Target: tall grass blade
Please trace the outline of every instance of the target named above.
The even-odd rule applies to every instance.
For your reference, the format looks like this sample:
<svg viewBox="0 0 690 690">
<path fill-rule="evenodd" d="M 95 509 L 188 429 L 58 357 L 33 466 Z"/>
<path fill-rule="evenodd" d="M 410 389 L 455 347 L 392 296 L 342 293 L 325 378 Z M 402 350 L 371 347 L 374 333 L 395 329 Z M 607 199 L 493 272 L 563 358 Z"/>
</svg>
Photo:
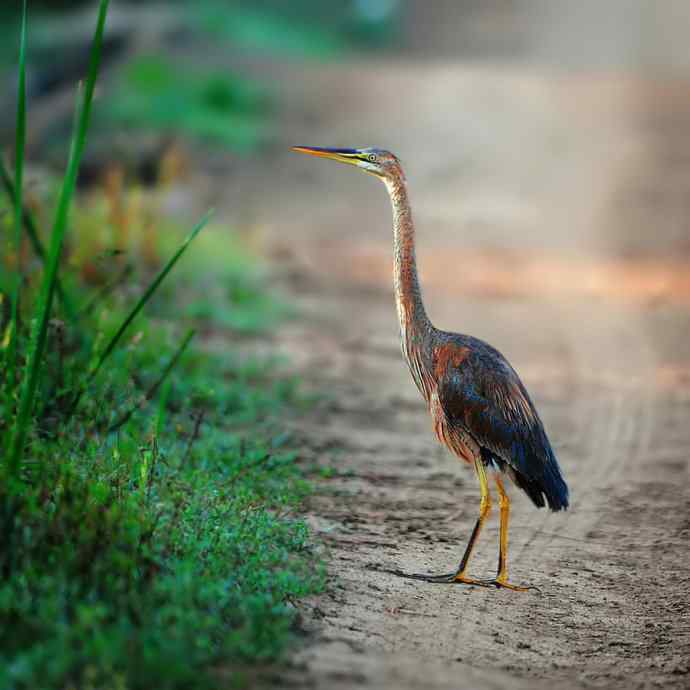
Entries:
<svg viewBox="0 0 690 690">
<path fill-rule="evenodd" d="M 23 211 L 23 226 L 35 254 L 45 266 L 47 259 L 47 255 L 46 250 L 40 238 L 35 218 L 29 209 L 24 204 Z M 59 278 L 60 277 L 56 277 L 55 291 L 69 321 L 73 322 L 78 314 L 71 300 L 65 291 Z M 1 157 L 0 158 L 0 179 L 8 196 L 14 204 L 15 194 L 15 186 Z"/>
<path fill-rule="evenodd" d="M 158 402 L 158 409 L 156 421 L 155 434 L 158 438 L 161 436 L 165 427 L 166 418 L 167 404 L 170 395 L 171 387 L 171 382 L 168 378 L 162 386 Z"/>
<path fill-rule="evenodd" d="M 11 476 L 16 476 L 19 468 L 34 401 L 46 341 L 47 325 L 49 320 L 63 241 L 67 226 L 69 210 L 76 186 L 78 172 L 86 141 L 95 87 L 101 59 L 105 23 L 109 0 L 101 0 L 96 29 L 93 40 L 86 86 L 77 110 L 77 124 L 73 136 L 70 154 L 53 225 L 49 252 L 33 323 L 29 348 L 28 360 L 23 379 L 18 413 L 10 437 L 7 454 L 7 470 Z"/>
<path fill-rule="evenodd" d="M 153 295 L 168 274 L 187 249 L 189 245 L 210 220 L 213 212 L 209 211 L 195 227 L 182 244 L 149 286 L 107 344 L 87 378 L 87 384 L 94 378 L 113 351 L 129 326 Z"/>
<path fill-rule="evenodd" d="M 195 227 L 182 244 L 149 286 L 106 345 L 93 367 L 88 374 L 80 387 L 66 416 L 66 421 L 73 415 L 77 408 L 82 396 L 90 382 L 94 379 L 103 365 L 112 353 L 129 326 L 138 315 L 194 239 L 208 222 L 213 212 L 209 211 Z"/>
<path fill-rule="evenodd" d="M 182 342 L 163 370 L 158 378 L 148 390 L 142 400 L 133 406 L 110 426 L 108 431 L 113 432 L 123 426 L 132 416 L 136 411 L 140 409 L 153 398 L 160 387 L 166 380 L 181 358 L 195 334 L 194 330 L 190 329 L 185 336 Z M 162 413 L 159 409 L 159 420 Z"/>
<path fill-rule="evenodd" d="M 6 373 L 5 382 L 8 387 L 7 392 L 13 389 L 16 384 L 15 379 L 15 373 L 17 361 L 17 346 L 19 319 L 19 303 L 22 278 L 20 259 L 23 212 L 23 180 L 26 134 L 26 50 L 27 28 L 27 3 L 23 0 L 22 21 L 20 34 L 19 65 L 15 144 L 15 180 L 13 200 L 14 206 L 14 234 L 13 243 L 14 273 L 11 290 L 10 307 L 9 342 L 5 369 Z"/>
<path fill-rule="evenodd" d="M 213 215 L 213 211 L 209 211 L 197 224 L 160 272 L 154 279 L 143 294 L 104 348 L 93 367 L 80 387 L 66 416 L 66 421 L 73 415 L 77 408 L 86 388 L 96 376 L 112 353 L 127 329 L 154 294 L 165 278 L 185 252 L 194 239 L 203 229 Z"/>
</svg>

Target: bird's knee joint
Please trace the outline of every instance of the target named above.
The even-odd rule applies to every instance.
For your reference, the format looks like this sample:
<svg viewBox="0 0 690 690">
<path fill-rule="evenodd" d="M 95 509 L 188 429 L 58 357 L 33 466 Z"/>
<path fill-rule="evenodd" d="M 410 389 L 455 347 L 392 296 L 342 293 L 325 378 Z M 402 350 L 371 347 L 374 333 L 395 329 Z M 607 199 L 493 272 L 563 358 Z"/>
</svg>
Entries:
<svg viewBox="0 0 690 690">
<path fill-rule="evenodd" d="M 510 501 L 506 495 L 501 495 L 499 498 L 499 506 L 501 510 L 508 510 L 510 505 Z"/>
</svg>

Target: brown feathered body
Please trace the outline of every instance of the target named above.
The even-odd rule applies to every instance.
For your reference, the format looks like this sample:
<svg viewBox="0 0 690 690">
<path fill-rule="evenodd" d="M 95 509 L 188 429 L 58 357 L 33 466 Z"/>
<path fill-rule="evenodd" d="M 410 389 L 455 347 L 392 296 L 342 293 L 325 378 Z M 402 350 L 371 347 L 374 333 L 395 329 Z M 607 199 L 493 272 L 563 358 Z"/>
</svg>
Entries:
<svg viewBox="0 0 690 690">
<path fill-rule="evenodd" d="M 394 218 L 394 287 L 401 334 L 402 351 L 416 385 L 427 404 L 437 439 L 459 458 L 469 463 L 479 459 L 491 470 L 504 473 L 540 507 L 547 504 L 553 511 L 568 508 L 568 489 L 538 414 L 518 375 L 501 353 L 480 339 L 436 329 L 429 320 L 422 299 L 416 264 L 414 227 L 404 174 L 396 158 L 383 179 L 390 196 Z"/>
</svg>

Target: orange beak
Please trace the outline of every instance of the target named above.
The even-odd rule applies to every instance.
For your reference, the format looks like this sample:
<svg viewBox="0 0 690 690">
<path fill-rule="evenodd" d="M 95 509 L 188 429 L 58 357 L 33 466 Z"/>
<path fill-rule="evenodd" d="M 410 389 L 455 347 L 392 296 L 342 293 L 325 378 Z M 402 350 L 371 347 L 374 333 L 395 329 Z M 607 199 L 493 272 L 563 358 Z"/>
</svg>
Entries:
<svg viewBox="0 0 690 690">
<path fill-rule="evenodd" d="M 358 165 L 362 154 L 358 149 L 336 148 L 311 147 L 307 146 L 294 146 L 290 148 L 292 151 L 309 155 L 326 158 L 351 165 Z"/>
</svg>

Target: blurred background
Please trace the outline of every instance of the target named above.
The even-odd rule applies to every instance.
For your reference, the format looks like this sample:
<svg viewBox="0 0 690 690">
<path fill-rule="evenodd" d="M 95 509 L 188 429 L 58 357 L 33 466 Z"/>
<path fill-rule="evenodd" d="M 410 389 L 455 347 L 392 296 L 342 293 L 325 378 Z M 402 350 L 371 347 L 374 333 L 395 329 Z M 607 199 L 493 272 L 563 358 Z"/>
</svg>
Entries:
<svg viewBox="0 0 690 690">
<path fill-rule="evenodd" d="M 513 0 L 415 2 L 400 0 L 339 0 L 326 4 L 305 0 L 286 4 L 272 1 L 119 2 L 111 6 L 103 75 L 82 184 L 102 182 L 107 175 L 144 186 L 183 177 L 190 197 L 200 204 L 227 202 L 230 214 L 255 224 L 272 223 L 276 215 L 265 210 L 268 175 L 273 199 L 285 192 L 284 204 L 295 198 L 280 174 L 288 164 L 291 184 L 298 185 L 304 175 L 305 193 L 321 194 L 310 179 L 314 168 L 301 161 L 285 163 L 285 145 L 306 138 L 307 143 L 389 146 L 410 162 L 409 173 L 458 190 L 466 184 L 474 189 L 447 216 L 460 232 L 469 214 L 483 226 L 483 242 L 513 245 L 531 241 L 497 229 L 503 221 L 530 222 L 526 216 L 568 211 L 570 230 L 558 240 L 577 245 L 584 231 L 587 245 L 624 244 L 626 249 L 647 249 L 648 228 L 663 207 L 666 249 L 686 248 L 684 174 L 658 184 L 658 172 L 683 163 L 684 138 L 680 130 L 688 106 L 686 82 L 690 56 L 685 47 L 690 11 L 682 1 L 613 0 L 608 3 Z M 73 108 L 73 84 L 84 75 L 95 9 L 93 2 L 43 2 L 31 1 L 29 152 L 34 167 L 59 171 L 64 164 Z M 19 3 L 5 3 L 2 10 L 0 142 L 9 149 L 13 134 L 14 71 Z M 427 194 L 419 199 L 441 223 L 444 205 Z M 617 215 L 604 230 L 597 223 L 604 206 Z M 351 191 L 332 201 L 341 205 Z"/>
<path fill-rule="evenodd" d="M 498 340 L 508 354 L 561 367 L 565 351 L 575 358 L 607 348 L 622 377 L 637 376 L 642 358 L 676 378 L 686 369 L 686 313 L 690 300 L 690 52 L 687 48 L 690 6 L 680 0 L 649 1 L 443 0 L 432 3 L 398 0 L 271 1 L 112 2 L 92 132 L 80 178 L 87 220 L 76 224 L 83 252 L 131 250 L 153 266 L 158 260 L 156 244 L 175 224 L 184 227 L 211 205 L 235 238 L 272 263 L 272 275 L 292 291 L 291 299 L 337 290 L 343 322 L 356 320 L 373 297 L 345 299 L 351 287 L 379 290 L 387 301 L 390 293 L 389 209 L 385 195 L 363 176 L 290 154 L 289 145 L 380 146 L 395 151 L 405 164 L 420 232 L 419 255 L 426 296 L 441 325 Z M 95 2 L 37 2 L 30 2 L 28 203 L 39 213 L 55 196 L 54 176 L 64 169 L 76 82 L 84 76 L 95 12 Z M 18 3 L 4 4 L 0 24 L 0 143 L 12 153 Z M 581 312 L 600 311 L 601 330 L 580 331 Z M 376 326 L 395 340 L 395 312 L 390 308 Z M 601 366 L 584 358 L 582 369 Z"/>
<path fill-rule="evenodd" d="M 389 207 L 384 195 L 367 177 L 290 154 L 289 145 L 380 146 L 397 152 L 406 167 L 419 229 L 419 256 L 426 298 L 439 325 L 480 335 L 496 343 L 534 379 L 601 381 L 600 369 L 620 384 L 655 379 L 674 386 L 690 381 L 686 342 L 690 296 L 690 56 L 690 5 L 680 1 L 443 0 L 433 3 L 398 0 L 270 1 L 124 2 L 112 2 L 92 131 L 80 179 L 84 197 L 70 250 L 75 258 L 133 250 L 139 262 L 160 264 L 157 242 L 213 204 L 227 233 L 217 242 L 240 243 L 272 264 L 272 276 L 296 299 L 314 305 L 335 294 L 339 324 L 359 323 L 364 337 L 395 344 L 397 326 L 390 302 Z M 27 203 L 39 214 L 51 204 L 66 157 L 76 82 L 84 76 L 96 9 L 94 2 L 32 2 L 29 29 L 29 117 Z M 2 5 L 0 27 L 0 143 L 12 149 L 19 2 Z M 304 367 L 320 356 L 340 371 L 339 333 L 328 339 L 281 343 Z M 80 272 L 96 284 L 108 279 L 86 259 Z M 402 373 L 386 380 L 390 388 L 416 394 Z M 253 324 L 251 300 L 241 323 Z"/>
<path fill-rule="evenodd" d="M 675 674 L 671 648 L 688 642 L 677 633 L 670 645 L 654 637 L 654 626 L 677 627 L 683 584 L 667 574 L 677 570 L 683 549 L 654 550 L 659 532 L 684 536 L 679 503 L 687 504 L 690 388 L 690 4 L 685 0 L 406 0 L 114 2 L 110 7 L 104 63 L 80 187 L 83 193 L 68 250 L 86 282 L 108 283 L 88 256 L 131 251 L 147 266 L 160 265 L 166 233 L 184 229 L 210 205 L 218 209 L 211 248 L 190 271 L 202 283 L 184 318 L 206 316 L 215 282 L 206 262 L 242 261 L 246 250 L 266 261 L 271 269 L 256 280 L 280 283 L 282 297 L 305 318 L 290 321 L 269 337 L 307 382 L 338 399 L 299 431 L 319 449 L 345 447 L 341 460 L 361 479 L 357 497 L 344 511 L 376 533 L 382 515 L 402 514 L 421 492 L 367 477 L 373 460 L 380 471 L 413 477 L 429 456 L 448 473 L 457 471 L 440 447 L 432 451 L 424 409 L 400 359 L 391 289 L 390 209 L 384 193 L 369 176 L 289 153 L 289 145 L 378 146 L 398 153 L 407 172 L 418 229 L 418 254 L 425 296 L 435 325 L 484 337 L 507 355 L 534 394 L 572 487 L 574 510 L 559 527 L 565 541 L 553 540 L 536 510 L 518 516 L 512 567 L 524 573 L 536 570 L 529 554 L 540 553 L 539 572 L 573 572 L 572 586 L 558 590 L 566 624 L 554 624 L 546 603 L 502 617 L 500 606 L 488 605 L 481 624 L 458 629 L 458 597 L 427 597 L 415 626 L 391 623 L 371 598 L 359 559 L 380 559 L 380 546 L 353 548 L 338 530 L 328 537 L 334 554 L 349 554 L 342 567 L 346 602 L 321 624 L 335 637 L 452 659 L 458 650 L 439 648 L 439 639 L 458 642 L 472 663 L 494 664 L 488 620 L 513 630 L 517 639 L 549 631 L 538 659 L 507 645 L 500 654 L 512 671 L 570 678 L 573 668 L 594 684 L 645 678 L 652 655 L 662 681 Z M 29 1 L 29 119 L 27 204 L 38 213 L 52 205 L 72 122 L 75 83 L 84 76 L 95 15 L 95 2 Z M 0 145 L 12 150 L 19 1 L 0 9 Z M 238 331 L 255 331 L 260 307 L 245 283 L 234 281 L 216 318 L 230 321 L 232 334 L 205 333 L 221 352 Z M 389 523 L 380 532 L 396 546 L 389 554 L 410 569 L 438 555 L 439 545 L 412 528 L 402 538 Z M 611 566 L 604 587 L 588 589 L 577 577 L 577 562 L 605 562 Z M 449 501 L 447 476 L 428 489 L 425 507 Z M 621 636 L 620 646 L 599 655 L 593 629 Z M 458 489 L 459 502 L 474 511 L 475 491 L 469 480 Z M 596 534 L 626 535 L 616 544 L 597 541 Z M 478 555 L 479 567 L 491 568 L 489 553 Z M 635 567 L 650 575 L 628 584 Z M 420 635 L 420 626 L 431 620 L 434 634 Z M 428 535 L 447 528 L 432 520 Z"/>
<path fill-rule="evenodd" d="M 559 387 L 578 381 L 584 395 L 605 378 L 618 387 L 658 380 L 682 397 L 690 379 L 687 338 L 690 289 L 690 6 L 681 1 L 440 0 L 433 3 L 398 0 L 293 1 L 112 2 L 91 137 L 80 177 L 83 198 L 69 251 L 75 264 L 90 255 L 128 252 L 148 266 L 160 264 L 159 245 L 213 205 L 224 234 L 215 231 L 214 260 L 238 263 L 238 243 L 271 264 L 270 276 L 304 309 L 338 316 L 305 345 L 298 334 L 279 343 L 310 377 L 316 360 L 338 372 L 357 366 L 369 379 L 416 399 L 416 393 L 394 357 L 390 373 L 380 362 L 354 361 L 341 350 L 341 332 L 396 348 L 397 326 L 390 300 L 390 212 L 384 193 L 365 176 L 289 153 L 289 145 L 378 146 L 397 152 L 407 171 L 419 232 L 419 261 L 426 298 L 438 326 L 474 333 L 498 345 L 532 383 Z M 37 212 L 50 207 L 66 157 L 76 82 L 84 76 L 96 8 L 94 2 L 32 2 L 29 29 L 29 119 L 27 201 Z M 2 6 L 0 142 L 12 150 L 18 2 Z M 84 279 L 97 284 L 109 280 L 86 258 L 81 268 Z M 249 299 L 238 325 L 252 329 L 254 302 Z M 198 299 L 188 317 L 205 312 Z"/>
</svg>

